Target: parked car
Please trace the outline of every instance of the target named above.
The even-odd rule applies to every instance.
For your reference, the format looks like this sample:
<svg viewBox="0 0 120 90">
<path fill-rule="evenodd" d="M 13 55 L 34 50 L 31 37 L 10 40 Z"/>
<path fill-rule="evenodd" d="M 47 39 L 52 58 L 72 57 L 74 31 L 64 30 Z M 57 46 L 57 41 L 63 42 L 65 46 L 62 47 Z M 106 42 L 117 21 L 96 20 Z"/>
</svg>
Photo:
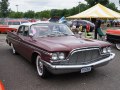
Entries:
<svg viewBox="0 0 120 90">
<path fill-rule="evenodd" d="M 106 37 L 107 41 L 111 42 L 111 43 L 115 44 L 116 47 L 119 51 L 120 49 L 120 29 L 108 29 L 106 32 Z"/>
<path fill-rule="evenodd" d="M 75 37 L 71 30 L 66 25 L 57 23 L 50 23 L 43 22 L 39 23 L 25 23 L 21 25 L 17 31 L 18 32 L 8 32 L 6 41 L 12 48 L 13 55 L 14 54 L 18 53 L 23 56 L 31 62 L 36 64 L 38 75 L 42 77 L 43 78 L 47 76 L 48 74 L 48 72 L 50 72 L 54 74 L 58 74 L 74 72 L 79 72 L 83 73 L 88 72 L 95 68 L 106 65 L 110 61 L 114 58 L 115 54 L 111 52 L 110 45 L 111 47 L 111 44 L 107 42 L 94 40 L 82 38 Z"/>
<path fill-rule="evenodd" d="M 17 19 L 13 20 L 8 20 L 4 23 L 7 23 L 5 24 L 12 28 L 14 28 L 18 29 L 19 26 L 23 23 L 28 23 L 29 21 L 28 20 L 20 19 Z"/>
<path fill-rule="evenodd" d="M 90 32 L 92 32 L 93 31 L 95 27 L 94 23 L 91 22 L 86 20 L 74 20 L 73 22 L 72 20 L 72 25 L 70 26 L 74 26 L 73 25 L 77 27 L 79 27 L 81 24 L 83 28 L 82 29 L 83 32 L 86 28 L 87 24 L 90 24 Z"/>
<path fill-rule="evenodd" d="M 7 25 L 0 25 L 0 33 L 7 33 L 9 31 L 13 32 L 18 30 L 16 28 L 12 28 Z"/>
<path fill-rule="evenodd" d="M 26 20 L 7 20 L 3 22 L 0 26 L 0 33 L 7 33 L 8 31 L 12 31 L 12 32 L 17 30 L 20 25 L 20 24 L 24 23 L 28 23 L 28 21 Z"/>
<path fill-rule="evenodd" d="M 114 26 L 116 26 L 116 27 L 120 26 L 120 19 L 115 19 L 114 21 L 113 19 Z"/>
</svg>

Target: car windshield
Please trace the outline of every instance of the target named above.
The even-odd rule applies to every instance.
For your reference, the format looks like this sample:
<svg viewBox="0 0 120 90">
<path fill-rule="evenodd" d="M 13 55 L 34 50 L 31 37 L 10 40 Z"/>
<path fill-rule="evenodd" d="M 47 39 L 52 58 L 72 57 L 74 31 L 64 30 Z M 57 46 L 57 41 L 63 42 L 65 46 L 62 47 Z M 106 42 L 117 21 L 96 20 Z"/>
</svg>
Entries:
<svg viewBox="0 0 120 90">
<path fill-rule="evenodd" d="M 36 37 L 45 37 L 58 36 L 64 36 L 62 35 L 67 36 L 74 35 L 70 29 L 68 29 L 70 28 L 63 24 L 49 24 L 45 23 L 47 24 L 35 24 L 31 26 L 30 33 L 31 33 Z"/>
</svg>

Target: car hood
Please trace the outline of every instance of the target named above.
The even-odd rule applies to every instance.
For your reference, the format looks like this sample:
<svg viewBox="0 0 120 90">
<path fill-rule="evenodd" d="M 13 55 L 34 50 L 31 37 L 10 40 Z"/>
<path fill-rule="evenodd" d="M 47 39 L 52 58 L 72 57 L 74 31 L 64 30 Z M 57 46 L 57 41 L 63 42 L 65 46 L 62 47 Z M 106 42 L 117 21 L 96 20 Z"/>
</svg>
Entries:
<svg viewBox="0 0 120 90">
<path fill-rule="evenodd" d="M 38 38 L 36 39 L 37 43 L 37 45 L 40 45 L 38 46 L 48 51 L 52 51 L 50 52 L 55 51 L 70 51 L 77 48 L 92 47 L 99 47 L 111 45 L 109 43 L 101 41 L 94 40 L 88 39 L 78 38 L 74 36 L 64 36 L 62 37 L 50 37 Z"/>
</svg>

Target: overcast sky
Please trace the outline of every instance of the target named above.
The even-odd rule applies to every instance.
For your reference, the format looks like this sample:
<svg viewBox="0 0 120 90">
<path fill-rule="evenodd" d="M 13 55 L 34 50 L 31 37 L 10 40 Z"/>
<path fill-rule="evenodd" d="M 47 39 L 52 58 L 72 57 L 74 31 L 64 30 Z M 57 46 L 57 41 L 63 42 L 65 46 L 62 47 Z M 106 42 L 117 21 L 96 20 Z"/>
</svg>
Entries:
<svg viewBox="0 0 120 90">
<path fill-rule="evenodd" d="M 79 1 L 83 3 L 85 3 L 85 1 L 83 0 L 19 0 L 21 1 L 17 0 L 9 0 L 10 5 L 9 8 L 10 8 L 14 11 L 17 11 L 17 9 L 16 5 L 18 5 L 18 11 L 23 12 L 25 12 L 29 10 L 32 10 L 36 12 L 44 10 L 57 9 L 64 9 L 64 8 L 68 9 L 78 5 L 78 3 Z M 115 2 L 116 5 L 119 6 L 118 0 L 111 0 L 109 1 Z"/>
</svg>

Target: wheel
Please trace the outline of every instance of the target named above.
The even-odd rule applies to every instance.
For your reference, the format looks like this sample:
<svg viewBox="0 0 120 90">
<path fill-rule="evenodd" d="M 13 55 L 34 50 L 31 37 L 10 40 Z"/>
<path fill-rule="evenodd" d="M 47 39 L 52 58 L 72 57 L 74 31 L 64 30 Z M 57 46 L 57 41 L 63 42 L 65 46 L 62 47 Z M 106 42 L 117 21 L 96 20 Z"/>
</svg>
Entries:
<svg viewBox="0 0 120 90">
<path fill-rule="evenodd" d="M 116 46 L 117 49 L 120 50 L 120 43 L 117 43 Z"/>
<path fill-rule="evenodd" d="M 48 74 L 48 72 L 46 68 L 41 60 L 40 56 L 38 55 L 36 59 L 36 64 L 38 75 L 43 78 L 46 78 Z"/>
<path fill-rule="evenodd" d="M 12 43 L 11 44 L 12 52 L 13 54 L 17 54 L 17 53 Z"/>
</svg>

